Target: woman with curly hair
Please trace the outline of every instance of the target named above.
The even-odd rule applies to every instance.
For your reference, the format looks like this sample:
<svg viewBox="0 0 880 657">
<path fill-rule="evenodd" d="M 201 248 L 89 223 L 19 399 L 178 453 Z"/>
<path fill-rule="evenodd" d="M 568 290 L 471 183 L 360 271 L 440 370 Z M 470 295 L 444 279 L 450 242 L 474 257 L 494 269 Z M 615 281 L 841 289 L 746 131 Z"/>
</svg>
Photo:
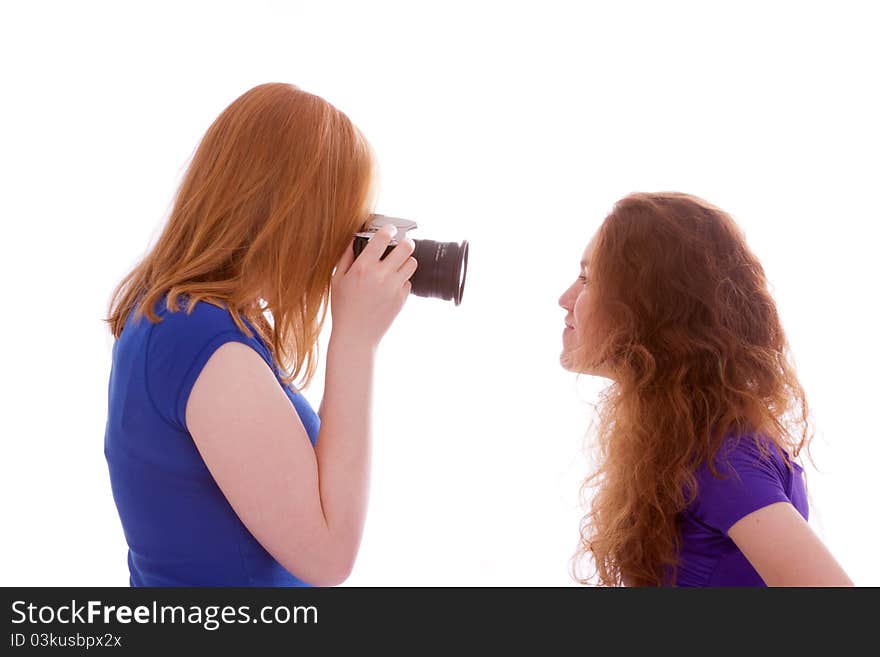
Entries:
<svg viewBox="0 0 880 657">
<path fill-rule="evenodd" d="M 585 480 L 583 492 L 593 489 L 591 507 L 581 523 L 581 542 L 572 567 L 579 582 L 615 586 L 841 586 L 853 583 L 807 523 L 808 505 L 802 468 L 795 460 L 811 438 L 807 401 L 791 362 L 788 345 L 762 268 L 731 216 L 701 199 L 681 193 L 636 194 L 621 199 L 585 248 L 580 275 L 558 301 L 567 312 L 561 363 L 567 370 L 610 378 L 599 405 L 597 470 Z M 594 565 L 592 575 L 582 577 L 579 565 L 589 556 Z"/>
</svg>

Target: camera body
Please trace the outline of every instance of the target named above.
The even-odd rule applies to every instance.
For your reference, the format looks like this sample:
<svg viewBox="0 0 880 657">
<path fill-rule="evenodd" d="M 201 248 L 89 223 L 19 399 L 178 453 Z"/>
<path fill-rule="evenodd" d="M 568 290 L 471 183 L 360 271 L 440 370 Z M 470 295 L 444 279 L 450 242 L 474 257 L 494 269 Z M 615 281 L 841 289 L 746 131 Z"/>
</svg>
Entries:
<svg viewBox="0 0 880 657">
<path fill-rule="evenodd" d="M 383 226 L 388 224 L 392 224 L 396 226 L 398 231 L 391 243 L 395 245 L 401 240 L 405 238 L 407 231 L 417 228 L 418 224 L 414 221 L 407 219 L 377 214 L 371 214 L 365 231 L 356 233 L 356 237 L 363 238 L 368 241 L 372 236 L 376 232 Z"/>
<path fill-rule="evenodd" d="M 456 306 L 460 304 L 463 293 L 466 276 L 469 246 L 466 240 L 460 244 L 453 242 L 440 242 L 416 239 L 413 256 L 418 263 L 417 270 L 410 279 L 412 286 L 411 293 L 418 296 L 439 298 L 454 301 Z M 419 226 L 415 221 L 407 219 L 377 214 L 369 216 L 365 231 L 356 233 L 353 247 L 355 257 L 359 256 L 368 242 L 381 227 L 390 223 L 397 227 L 397 233 L 381 257 L 383 260 L 409 232 Z"/>
</svg>

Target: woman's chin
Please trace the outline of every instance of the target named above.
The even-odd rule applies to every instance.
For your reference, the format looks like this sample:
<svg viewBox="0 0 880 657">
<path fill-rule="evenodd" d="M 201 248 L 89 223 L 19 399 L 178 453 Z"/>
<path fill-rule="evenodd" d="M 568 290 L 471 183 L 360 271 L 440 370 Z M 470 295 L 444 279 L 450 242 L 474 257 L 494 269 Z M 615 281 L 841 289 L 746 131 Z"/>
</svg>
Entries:
<svg viewBox="0 0 880 657">
<path fill-rule="evenodd" d="M 566 370 L 573 373 L 610 379 L 613 379 L 610 373 L 600 366 L 590 365 L 576 364 L 571 354 L 564 350 L 560 356 L 560 365 Z"/>
<path fill-rule="evenodd" d="M 565 370 L 576 373 L 579 371 L 575 364 L 574 365 L 572 357 L 569 352 L 564 350 L 561 354 L 559 360 L 560 364 Z"/>
</svg>

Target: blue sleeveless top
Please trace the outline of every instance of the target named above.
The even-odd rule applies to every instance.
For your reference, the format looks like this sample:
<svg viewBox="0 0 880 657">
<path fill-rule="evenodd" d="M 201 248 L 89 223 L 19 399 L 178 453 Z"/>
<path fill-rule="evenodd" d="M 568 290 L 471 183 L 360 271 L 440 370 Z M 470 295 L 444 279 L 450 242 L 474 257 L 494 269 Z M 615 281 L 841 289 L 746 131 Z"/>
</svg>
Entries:
<svg viewBox="0 0 880 657">
<path fill-rule="evenodd" d="M 185 424 L 185 409 L 192 386 L 213 352 L 226 342 L 237 341 L 252 347 L 272 369 L 298 414 L 314 446 L 321 420 L 301 394 L 283 385 L 268 348 L 244 316 L 242 320 L 255 335 L 249 338 L 239 330 L 226 308 L 199 301 L 187 316 L 187 296 L 178 297 L 178 313 L 169 311 L 164 296 L 154 307 L 163 320 L 153 325 L 145 315 L 134 321 L 131 313 L 118 340 L 113 343 L 104 447 L 113 495 L 127 542 L 130 586 L 309 586 L 279 564 L 258 542 L 239 519 L 205 465 Z"/>
</svg>

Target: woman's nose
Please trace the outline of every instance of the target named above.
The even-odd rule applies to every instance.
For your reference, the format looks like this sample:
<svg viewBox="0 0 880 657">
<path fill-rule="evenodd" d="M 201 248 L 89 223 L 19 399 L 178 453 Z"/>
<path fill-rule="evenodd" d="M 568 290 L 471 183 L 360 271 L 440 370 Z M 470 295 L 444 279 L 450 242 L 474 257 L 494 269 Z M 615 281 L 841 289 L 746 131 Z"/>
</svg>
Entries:
<svg viewBox="0 0 880 657">
<path fill-rule="evenodd" d="M 558 301 L 559 305 L 563 308 L 567 310 L 571 310 L 571 305 L 569 302 L 569 295 L 571 288 L 569 288 L 562 294 Z"/>
</svg>

